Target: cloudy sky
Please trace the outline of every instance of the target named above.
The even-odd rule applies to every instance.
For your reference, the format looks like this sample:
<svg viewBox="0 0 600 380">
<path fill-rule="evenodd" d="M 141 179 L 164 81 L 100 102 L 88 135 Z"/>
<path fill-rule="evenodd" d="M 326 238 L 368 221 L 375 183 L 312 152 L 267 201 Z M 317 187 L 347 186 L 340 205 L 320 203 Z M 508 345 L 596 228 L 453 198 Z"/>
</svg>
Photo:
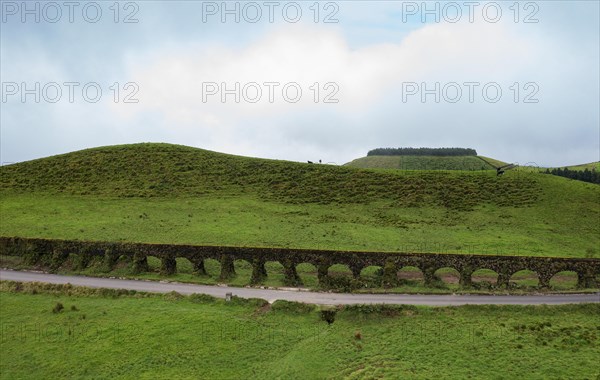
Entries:
<svg viewBox="0 0 600 380">
<path fill-rule="evenodd" d="M 0 69 L 2 84 L 0 162 L 11 163 L 97 146 L 142 142 L 170 142 L 241 155 L 302 161 L 319 159 L 340 164 L 365 155 L 368 150 L 379 147 L 471 147 L 484 155 L 512 162 L 556 166 L 600 160 L 599 71 L 599 1 L 477 2 L 402 2 L 398 1 L 276 2 L 124 1 L 115 6 L 113 1 L 81 2 L 27 2 L 1 0 Z"/>
</svg>

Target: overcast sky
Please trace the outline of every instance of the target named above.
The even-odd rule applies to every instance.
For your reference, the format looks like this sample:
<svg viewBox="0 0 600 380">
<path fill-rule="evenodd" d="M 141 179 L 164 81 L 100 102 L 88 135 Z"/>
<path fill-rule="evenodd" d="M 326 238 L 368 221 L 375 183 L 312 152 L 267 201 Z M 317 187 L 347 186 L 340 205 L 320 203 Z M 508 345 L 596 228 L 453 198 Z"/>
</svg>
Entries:
<svg viewBox="0 0 600 380">
<path fill-rule="evenodd" d="M 240 155 L 301 161 L 319 159 L 340 164 L 365 155 L 368 150 L 379 147 L 471 147 L 483 155 L 511 162 L 556 166 L 600 160 L 599 70 L 599 1 L 587 1 L 484 2 L 427 2 L 425 10 L 420 1 L 259 2 L 223 2 L 170 1 L 104 2 L 28 2 L 25 10 L 22 2 L 2 1 L 0 64 L 2 86 L 0 162 L 17 162 L 96 146 L 143 142 L 169 142 Z"/>
</svg>

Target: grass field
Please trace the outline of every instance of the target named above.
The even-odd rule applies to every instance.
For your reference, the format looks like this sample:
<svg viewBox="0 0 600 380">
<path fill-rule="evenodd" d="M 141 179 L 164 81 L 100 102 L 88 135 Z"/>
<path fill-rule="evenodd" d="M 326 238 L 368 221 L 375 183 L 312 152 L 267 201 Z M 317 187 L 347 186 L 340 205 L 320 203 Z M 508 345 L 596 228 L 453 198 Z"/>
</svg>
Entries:
<svg viewBox="0 0 600 380">
<path fill-rule="evenodd" d="M 328 325 L 314 307 L 278 302 L 270 306 L 257 301 L 235 300 L 229 303 L 203 296 L 156 295 L 132 294 L 117 296 L 118 292 L 59 286 L 39 286 L 23 285 L 15 293 L 15 284 L 4 282 L 0 285 L 2 333 L 0 343 L 0 373 L 3 379 L 77 378 L 116 379 L 197 378 L 208 379 L 254 378 L 268 379 L 365 378 L 410 378 L 547 379 L 551 378 L 594 379 L 600 374 L 598 304 L 560 306 L 519 307 L 515 306 L 474 306 L 436 308 L 405 306 L 382 309 L 376 306 L 349 307 L 337 311 L 333 323 Z M 58 302 L 65 306 L 62 311 L 53 313 Z"/>
<path fill-rule="evenodd" d="M 590 163 L 585 164 L 570 166 L 566 166 L 566 169 L 567 168 L 571 170 L 579 170 L 583 171 L 583 170 L 587 169 L 591 171 L 592 170 L 600 171 L 600 162 L 592 162 Z M 561 167 L 564 168 L 565 168 L 565 167 Z"/>
<path fill-rule="evenodd" d="M 468 171 L 495 170 L 494 166 L 476 156 L 412 156 L 408 155 L 398 156 L 369 156 L 356 159 L 344 165 L 351 167 L 370 169 L 389 169 L 412 170 L 463 170 Z"/>
<path fill-rule="evenodd" d="M 600 257 L 600 186 L 527 171 L 510 171 L 500 178 L 494 172 L 369 170 L 236 157 L 192 148 L 163 144 L 137 144 L 125 146 L 99 148 L 2 167 L 0 173 L 0 234 L 6 236 L 45 237 L 69 239 L 305 248 L 421 252 L 475 253 L 577 257 Z"/>
</svg>

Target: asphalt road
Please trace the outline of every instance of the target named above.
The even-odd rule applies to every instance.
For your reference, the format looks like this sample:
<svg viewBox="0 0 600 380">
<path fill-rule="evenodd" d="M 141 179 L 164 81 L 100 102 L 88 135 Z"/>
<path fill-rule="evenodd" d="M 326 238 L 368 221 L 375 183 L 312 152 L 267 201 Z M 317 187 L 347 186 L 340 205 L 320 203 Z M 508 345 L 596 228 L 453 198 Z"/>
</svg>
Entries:
<svg viewBox="0 0 600 380">
<path fill-rule="evenodd" d="M 331 293 L 290 290 L 283 290 L 187 284 L 167 282 L 132 280 L 78 276 L 68 276 L 42 273 L 5 270 L 0 270 L 0 280 L 8 280 L 24 282 L 41 282 L 59 284 L 68 284 L 97 288 L 110 288 L 162 293 L 174 291 L 184 294 L 200 293 L 222 298 L 228 293 L 244 298 L 259 298 L 264 299 L 272 303 L 277 300 L 284 300 L 327 305 L 352 304 L 404 304 L 438 306 L 452 306 L 470 304 L 501 304 L 524 305 L 581 303 L 600 303 L 600 293 L 590 294 L 576 294 L 528 295 L 524 296 L 514 295 L 442 295 L 366 294 Z"/>
</svg>

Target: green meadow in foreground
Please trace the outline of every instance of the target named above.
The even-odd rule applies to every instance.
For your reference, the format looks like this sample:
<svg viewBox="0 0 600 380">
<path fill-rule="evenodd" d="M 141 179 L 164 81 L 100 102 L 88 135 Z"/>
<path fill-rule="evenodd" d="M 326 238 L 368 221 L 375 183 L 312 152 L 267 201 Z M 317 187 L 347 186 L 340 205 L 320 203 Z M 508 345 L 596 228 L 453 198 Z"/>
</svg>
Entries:
<svg viewBox="0 0 600 380">
<path fill-rule="evenodd" d="M 50 285 L 45 286 L 2 282 L 0 286 L 2 333 L 0 344 L 0 374 L 3 379 L 78 378 L 113 379 L 229 379 L 233 378 L 288 379 L 342 378 L 487 379 L 547 379 L 551 378 L 596 379 L 600 371 L 600 344 L 599 304 L 552 306 L 470 306 L 436 308 L 405 306 L 390 307 L 356 306 L 338 309 L 329 325 L 319 310 L 307 305 L 280 302 L 270 305 L 260 301 L 235 299 L 228 303 L 205 296 L 155 295 Z"/>
<path fill-rule="evenodd" d="M 258 246 L 383 251 L 470 253 L 578 257 L 600 257 L 600 186 L 529 171 L 513 170 L 498 178 L 494 171 L 409 171 L 362 169 L 240 157 L 169 144 L 136 144 L 92 149 L 0 167 L 0 235 L 67 239 L 246 246 Z"/>
</svg>

